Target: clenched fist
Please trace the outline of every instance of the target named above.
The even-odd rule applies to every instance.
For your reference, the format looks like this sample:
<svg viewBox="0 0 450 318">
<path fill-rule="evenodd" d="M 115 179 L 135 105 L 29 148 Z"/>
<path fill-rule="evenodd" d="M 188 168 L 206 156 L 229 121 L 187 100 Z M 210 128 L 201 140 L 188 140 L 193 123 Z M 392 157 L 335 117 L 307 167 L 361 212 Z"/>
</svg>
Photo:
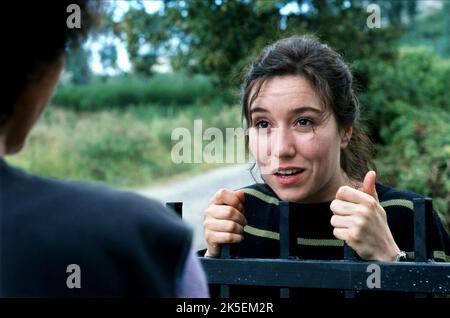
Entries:
<svg viewBox="0 0 450 318">
<path fill-rule="evenodd" d="M 220 255 L 220 244 L 241 242 L 243 238 L 244 227 L 247 223 L 244 214 L 243 202 L 244 200 L 244 193 L 239 191 L 234 192 L 227 189 L 220 189 L 209 202 L 208 206 L 204 213 L 204 221 L 205 239 L 207 243 L 207 251 L 205 256 L 216 257 Z"/>
</svg>

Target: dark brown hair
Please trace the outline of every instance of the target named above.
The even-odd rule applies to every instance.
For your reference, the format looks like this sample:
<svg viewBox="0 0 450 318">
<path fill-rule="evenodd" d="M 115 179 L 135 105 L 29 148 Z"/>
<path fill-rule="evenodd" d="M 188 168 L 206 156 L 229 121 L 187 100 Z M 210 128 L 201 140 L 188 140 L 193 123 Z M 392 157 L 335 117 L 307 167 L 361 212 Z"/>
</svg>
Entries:
<svg viewBox="0 0 450 318">
<path fill-rule="evenodd" d="M 353 133 L 347 147 L 341 151 L 341 167 L 350 178 L 362 181 L 367 171 L 374 167 L 373 160 L 373 144 L 361 127 L 359 120 L 360 107 L 353 88 L 353 77 L 349 67 L 343 60 L 339 54 L 328 46 L 320 42 L 314 36 L 295 36 L 282 39 L 263 49 L 261 53 L 250 67 L 242 86 L 242 115 L 249 127 L 251 123 L 250 112 L 251 105 L 258 95 L 263 83 L 268 79 L 275 76 L 292 75 L 298 75 L 304 77 L 311 83 L 326 109 L 329 109 L 336 119 L 339 129 L 353 126 Z"/>
<path fill-rule="evenodd" d="M 14 112 L 16 102 L 26 85 L 31 81 L 39 80 L 43 70 L 56 61 L 69 50 L 79 47 L 93 27 L 97 26 L 102 12 L 102 6 L 100 0 L 60 0 L 56 1 L 13 1 L 5 5 L 4 15 L 0 20 L 0 34 L 5 46 L 2 50 L 4 56 L 1 63 L 2 75 L 6 84 L 2 96 L 2 104 L 0 108 L 0 129 Z M 69 5 L 76 5 L 80 8 L 81 18 L 81 28 L 68 28 L 67 21 L 71 13 L 68 9 Z"/>
</svg>

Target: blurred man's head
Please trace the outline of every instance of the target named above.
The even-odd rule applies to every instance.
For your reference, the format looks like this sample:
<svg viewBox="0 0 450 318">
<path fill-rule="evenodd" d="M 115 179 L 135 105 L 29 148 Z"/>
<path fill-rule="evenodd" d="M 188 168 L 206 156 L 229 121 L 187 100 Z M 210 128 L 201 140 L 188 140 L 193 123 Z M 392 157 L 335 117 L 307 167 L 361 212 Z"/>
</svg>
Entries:
<svg viewBox="0 0 450 318">
<path fill-rule="evenodd" d="M 18 1 L 8 5 L 2 10 L 4 14 L 0 20 L 0 32 L 3 45 L 2 74 L 4 86 L 0 113 L 0 156 L 17 152 L 21 149 L 29 131 L 47 104 L 53 93 L 64 65 L 66 52 L 79 46 L 98 16 L 99 8 L 99 2 L 94 0 L 61 0 L 57 1 L 34 1 L 26 2 Z M 80 10 L 80 28 L 70 28 L 67 23 L 73 21 L 73 6 L 69 8 L 70 4 L 75 4 Z"/>
</svg>

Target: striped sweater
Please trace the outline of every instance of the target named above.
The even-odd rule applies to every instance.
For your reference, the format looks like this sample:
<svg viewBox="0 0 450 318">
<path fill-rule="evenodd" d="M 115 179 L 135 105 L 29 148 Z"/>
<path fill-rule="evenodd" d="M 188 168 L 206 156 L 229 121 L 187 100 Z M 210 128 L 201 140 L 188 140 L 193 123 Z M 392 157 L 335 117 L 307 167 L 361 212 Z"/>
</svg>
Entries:
<svg viewBox="0 0 450 318">
<path fill-rule="evenodd" d="M 255 184 L 242 189 L 245 194 L 244 208 L 248 224 L 244 229 L 244 240 L 236 249 L 238 256 L 245 257 L 279 258 L 279 220 L 278 207 L 279 199 L 270 187 L 265 184 Z M 291 208 L 293 226 L 297 240 L 296 256 L 302 259 L 313 259 L 330 260 L 343 259 L 343 248 L 344 242 L 335 238 L 333 234 L 333 228 L 329 222 L 333 214 L 330 208 L 331 201 L 316 204 L 292 203 Z M 385 209 L 389 227 L 397 244 L 401 250 L 405 250 L 410 258 L 414 257 L 413 199 L 420 196 L 411 192 L 398 190 L 389 186 L 377 183 L 376 188 L 381 206 Z M 450 239 L 437 214 L 434 210 L 430 229 L 427 229 L 428 237 L 428 247 L 432 254 L 435 261 L 443 261 L 450 262 Z"/>
<path fill-rule="evenodd" d="M 244 240 L 240 243 L 232 246 L 232 256 L 252 258 L 279 258 L 279 214 L 278 205 L 280 200 L 270 187 L 265 184 L 255 184 L 241 189 L 245 194 L 244 209 L 248 224 L 244 229 Z M 333 214 L 330 208 L 331 201 L 316 204 L 292 203 L 291 211 L 294 233 L 297 238 L 295 253 L 300 259 L 333 260 L 343 259 L 344 242 L 335 238 L 330 221 Z M 381 206 L 385 209 L 389 227 L 399 248 L 407 252 L 409 258 L 414 258 L 413 198 L 420 197 L 416 193 L 396 189 L 389 186 L 377 183 L 376 188 Z M 432 253 L 434 260 L 442 262 L 450 262 L 450 238 L 443 226 L 436 212 L 433 211 L 431 226 L 427 228 L 428 242 L 428 248 Z M 268 296 L 279 297 L 279 289 L 259 287 L 239 286 L 231 286 L 231 296 Z M 326 290 L 303 290 L 297 289 L 291 296 L 297 296 L 342 297 L 342 291 Z M 216 295 L 215 288 L 211 286 L 212 295 Z M 392 297 L 394 293 L 384 294 L 388 297 Z M 367 292 L 365 296 L 373 296 Z"/>
</svg>

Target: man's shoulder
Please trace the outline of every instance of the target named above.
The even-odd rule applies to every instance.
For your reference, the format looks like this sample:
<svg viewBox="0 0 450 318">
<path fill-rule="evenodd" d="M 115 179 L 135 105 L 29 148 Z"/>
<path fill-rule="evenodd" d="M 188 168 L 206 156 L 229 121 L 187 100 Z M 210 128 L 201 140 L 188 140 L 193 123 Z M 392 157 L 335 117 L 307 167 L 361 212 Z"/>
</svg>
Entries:
<svg viewBox="0 0 450 318">
<path fill-rule="evenodd" d="M 134 294 L 153 296 L 166 296 L 174 295 L 173 282 L 183 268 L 192 240 L 192 231 L 172 212 L 166 209 L 161 203 L 128 191 L 119 191 L 104 185 L 73 181 L 59 180 L 31 175 L 20 171 L 7 171 L 2 177 L 0 190 L 2 226 L 2 251 L 3 261 L 2 274 L 8 279 L 4 284 L 5 294 L 12 295 L 39 297 L 54 296 L 72 297 Z M 66 289 L 66 267 L 70 264 L 78 264 L 84 274 L 83 279 L 84 288 L 73 290 Z"/>
<path fill-rule="evenodd" d="M 14 218 L 29 215 L 35 224 L 39 219 L 48 221 L 55 220 L 58 224 L 65 225 L 70 222 L 72 227 L 78 226 L 85 231 L 90 227 L 95 227 L 97 231 L 116 232 L 121 229 L 126 230 L 139 225 L 146 225 L 158 228 L 181 230 L 187 226 L 171 211 L 167 209 L 159 202 L 130 191 L 118 190 L 104 184 L 79 181 L 71 181 L 33 175 L 14 169 L 8 183 L 4 187 L 8 194 L 4 196 L 4 206 L 10 211 L 5 217 Z"/>
</svg>

